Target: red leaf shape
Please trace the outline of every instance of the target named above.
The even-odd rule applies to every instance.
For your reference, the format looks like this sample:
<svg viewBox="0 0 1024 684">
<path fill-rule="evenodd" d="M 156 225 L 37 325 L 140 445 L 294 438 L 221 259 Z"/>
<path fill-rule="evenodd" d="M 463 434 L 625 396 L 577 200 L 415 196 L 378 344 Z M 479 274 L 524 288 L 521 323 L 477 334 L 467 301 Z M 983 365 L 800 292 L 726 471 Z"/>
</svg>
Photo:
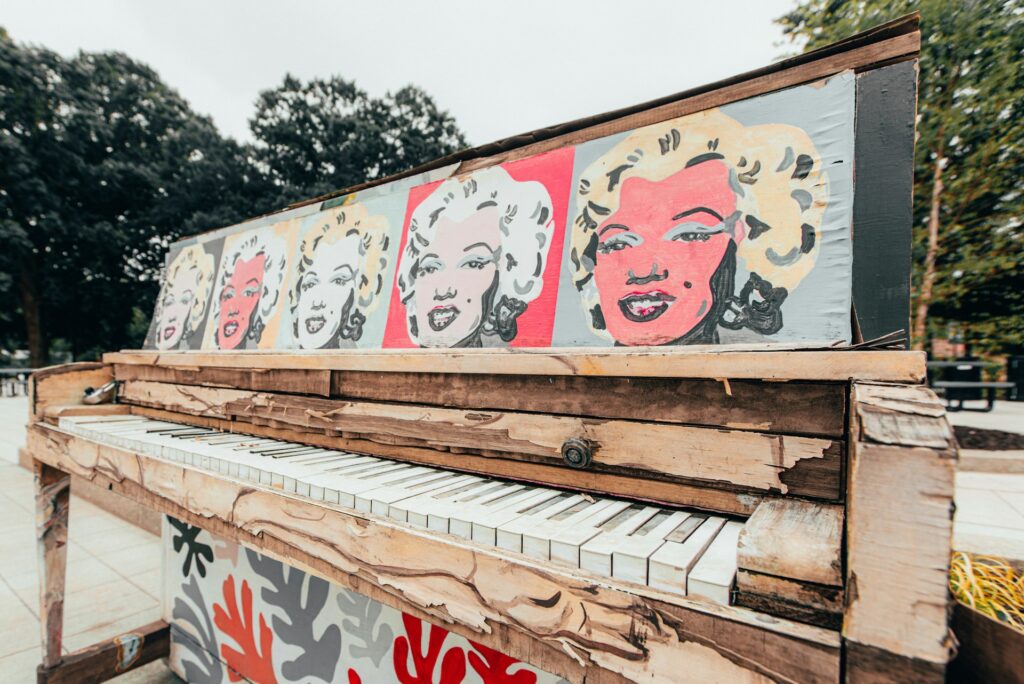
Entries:
<svg viewBox="0 0 1024 684">
<path fill-rule="evenodd" d="M 243 581 L 241 591 L 242 610 L 240 614 L 236 600 L 234 577 L 229 575 L 223 585 L 224 607 L 214 604 L 214 623 L 224 634 L 232 639 L 241 647 L 241 651 L 222 643 L 221 648 L 221 655 L 228 666 L 229 679 L 233 682 L 240 681 L 243 677 L 259 684 L 277 684 L 272 661 L 272 651 L 273 633 L 268 627 L 262 613 L 259 617 L 260 637 L 260 646 L 258 651 L 255 641 L 255 626 L 253 622 L 252 593 L 247 581 Z"/>
<path fill-rule="evenodd" d="M 350 668 L 347 673 L 348 684 L 362 684 L 362 680 L 356 671 Z"/>
<path fill-rule="evenodd" d="M 509 674 L 508 669 L 521 661 L 478 643 L 469 641 L 475 650 L 468 653 L 469 663 L 481 678 L 484 684 L 536 684 L 537 679 L 535 673 L 525 669 Z"/>
<path fill-rule="evenodd" d="M 393 657 L 396 676 L 402 684 L 434 684 L 433 674 L 444 642 L 449 632 L 431 624 L 426 653 L 421 653 L 423 621 L 403 613 L 402 618 L 407 636 L 400 636 L 396 638 L 393 651 Z M 461 648 L 455 647 L 448 650 L 442 659 L 440 677 L 436 684 L 461 684 L 466 674 L 465 654 Z M 408 669 L 408 657 L 411 652 L 415 673 L 410 673 Z"/>
</svg>

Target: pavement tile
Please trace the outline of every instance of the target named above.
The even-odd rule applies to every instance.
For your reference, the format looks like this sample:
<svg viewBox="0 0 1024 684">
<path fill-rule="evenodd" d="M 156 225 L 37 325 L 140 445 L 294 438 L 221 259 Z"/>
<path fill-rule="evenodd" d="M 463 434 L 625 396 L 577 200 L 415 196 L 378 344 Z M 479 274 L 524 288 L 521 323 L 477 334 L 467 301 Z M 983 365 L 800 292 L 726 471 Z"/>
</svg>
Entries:
<svg viewBox="0 0 1024 684">
<path fill-rule="evenodd" d="M 65 597 L 65 623 L 64 632 L 66 640 L 77 634 L 116 622 L 124 617 L 160 605 L 156 599 L 122 578 L 105 584 L 67 593 Z"/>
<path fill-rule="evenodd" d="M 81 649 L 136 629 L 157 620 L 161 619 L 161 606 L 153 605 L 116 619 L 107 621 L 86 630 L 64 637 L 64 644 L 70 652 Z"/>
<path fill-rule="evenodd" d="M 14 592 L 4 583 L 0 583 L 0 646 L 0 657 L 21 652 L 34 646 L 39 646 L 41 637 L 38 618 L 18 598 Z"/>
<path fill-rule="evenodd" d="M 104 554 L 98 558 L 122 575 L 131 578 L 139 574 L 160 568 L 163 550 L 162 543 L 158 537 L 150 535 L 150 541 L 124 549 Z"/>
<path fill-rule="evenodd" d="M 957 507 L 955 520 L 961 522 L 972 523 L 997 527 L 1024 530 L 1024 517 L 1007 502 L 996 493 L 992 491 L 976 489 L 959 489 L 956 494 Z"/>
<path fill-rule="evenodd" d="M 36 667 L 41 663 L 42 657 L 41 647 L 38 643 L 34 646 L 11 654 L 0 657 L 0 681 L 16 684 L 34 682 L 35 678 Z"/>
<path fill-rule="evenodd" d="M 1024 530 L 1016 530 L 1008 528 L 997 528 L 989 525 L 961 522 L 956 522 L 954 526 L 954 534 L 953 547 L 958 550 L 978 554 L 991 555 L 1014 560 L 1024 560 Z"/>
<path fill-rule="evenodd" d="M 69 560 L 66 571 L 66 593 L 75 592 L 106 584 L 123 578 L 117 572 L 97 558 L 89 557 L 82 559 Z M 33 611 L 37 614 L 38 594 L 38 574 L 35 568 L 31 570 L 17 575 L 4 578 L 10 587 L 22 601 L 28 604 Z"/>
</svg>

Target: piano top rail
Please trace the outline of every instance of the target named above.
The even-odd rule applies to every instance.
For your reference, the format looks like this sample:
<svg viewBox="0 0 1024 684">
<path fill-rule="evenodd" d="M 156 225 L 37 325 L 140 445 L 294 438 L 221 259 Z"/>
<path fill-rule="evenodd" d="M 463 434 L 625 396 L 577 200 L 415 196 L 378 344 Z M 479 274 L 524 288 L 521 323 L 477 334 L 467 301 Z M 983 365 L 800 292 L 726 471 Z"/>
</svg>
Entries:
<svg viewBox="0 0 1024 684">
<path fill-rule="evenodd" d="M 756 347 L 725 349 L 715 346 L 590 349 L 405 349 L 306 351 L 174 351 L 126 350 L 104 354 L 105 363 L 191 368 L 209 366 L 226 368 L 340 370 L 466 374 L 585 376 L 618 376 L 680 378 L 749 379 L 776 381 L 805 380 L 830 381 L 865 381 L 922 384 L 926 376 L 926 354 L 916 351 L 867 350 L 850 348 L 821 349 L 820 345 L 760 345 Z"/>
</svg>

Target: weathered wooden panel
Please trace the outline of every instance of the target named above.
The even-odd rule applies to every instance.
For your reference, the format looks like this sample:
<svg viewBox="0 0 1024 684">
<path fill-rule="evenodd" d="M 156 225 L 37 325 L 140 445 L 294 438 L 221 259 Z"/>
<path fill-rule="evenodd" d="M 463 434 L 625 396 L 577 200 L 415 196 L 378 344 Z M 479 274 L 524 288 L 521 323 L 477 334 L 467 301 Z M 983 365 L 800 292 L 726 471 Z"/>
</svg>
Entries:
<svg viewBox="0 0 1024 684">
<path fill-rule="evenodd" d="M 34 372 L 30 379 L 31 396 L 30 401 L 30 410 L 33 416 L 42 416 L 47 407 L 57 405 L 73 405 L 82 403 L 84 389 L 89 388 L 99 388 L 113 379 L 112 367 L 108 364 L 96 362 L 81 362 L 44 368 Z"/>
<path fill-rule="evenodd" d="M 948 448 L 928 448 L 916 445 L 923 439 L 940 442 L 943 432 L 951 433 L 935 396 L 922 388 L 877 387 L 855 384 L 853 396 L 854 419 L 852 427 L 851 462 L 848 477 L 847 543 L 847 584 L 848 602 L 843 631 L 844 638 L 861 646 L 886 651 L 912 660 L 944 666 L 954 646 L 947 627 L 951 601 L 947 587 L 952 535 L 953 489 L 956 466 L 955 442 L 947 440 Z M 897 432 L 888 428 L 893 425 L 901 426 Z"/>
<path fill-rule="evenodd" d="M 374 588 L 373 597 L 402 610 L 408 608 L 451 625 L 451 630 L 530 662 L 530 645 L 555 646 L 576 661 L 548 659 L 540 667 L 582 681 L 579 665 L 634 681 L 647 680 L 684 665 L 687 671 L 700 674 L 701 680 L 835 682 L 839 676 L 839 651 L 835 633 L 777 619 L 770 624 L 748 612 L 641 590 L 627 591 L 610 582 L 595 583 L 552 565 L 539 565 L 521 557 L 483 549 L 430 533 L 410 530 L 387 521 L 364 517 L 184 467 L 78 439 L 40 424 L 30 428 L 29 447 L 35 456 L 59 468 L 109 485 L 113 490 L 230 539 L 258 544 L 261 552 L 360 591 L 367 586 Z"/>
<path fill-rule="evenodd" d="M 169 625 L 161 620 L 140 627 L 133 631 L 121 634 L 65 656 L 51 668 L 40 668 L 37 674 L 37 684 L 82 684 L 88 682 L 104 682 L 169 654 Z"/>
<path fill-rule="evenodd" d="M 330 395 L 330 370 L 259 369 L 247 368 L 223 368 L 198 366 L 194 368 L 116 364 L 114 368 L 114 376 L 119 381 L 142 380 L 250 390 L 308 394 L 326 396 Z"/>
<path fill-rule="evenodd" d="M 838 630 L 842 626 L 844 603 L 844 592 L 841 587 L 813 584 L 749 571 L 740 567 L 737 572 L 734 604 L 757 611 L 830 629 Z"/>
<path fill-rule="evenodd" d="M 121 400 L 161 409 L 254 422 L 263 421 L 378 443 L 395 444 L 488 457 L 510 458 L 563 466 L 562 446 L 570 440 L 582 440 L 593 448 L 593 463 L 588 470 L 638 477 L 673 477 L 759 491 L 776 491 L 835 499 L 838 495 L 841 443 L 834 440 L 675 425 L 505 412 L 467 411 L 412 405 L 328 400 L 316 398 L 128 380 L 121 387 Z M 801 465 L 801 478 L 786 480 L 782 476 Z"/>
<path fill-rule="evenodd" d="M 729 381 L 706 379 L 672 379 L 628 377 L 530 376 L 500 375 L 465 375 L 430 373 L 394 373 L 341 370 L 332 372 L 331 397 L 348 399 L 399 402 L 481 410 L 523 411 L 591 417 L 679 423 L 788 434 L 843 437 L 847 386 L 841 383 Z"/>
<path fill-rule="evenodd" d="M 773 498 L 764 500 L 745 525 L 739 539 L 737 558 L 738 567 L 778 577 L 838 587 L 843 585 L 842 546 L 844 515 L 843 506 L 822 504 L 794 499 Z"/>
<path fill-rule="evenodd" d="M 764 346 L 757 351 L 701 345 L 686 347 L 658 348 L 639 351 L 627 348 L 613 348 L 599 351 L 587 350 L 466 349 L 452 350 L 343 350 L 327 352 L 215 352 L 209 351 L 162 353 L 147 351 L 126 351 L 103 354 L 106 363 L 184 367 L 206 366 L 253 369 L 260 368 L 350 370 L 360 371 L 524 375 L 744 379 L 775 381 L 807 380 L 845 382 L 851 380 L 911 383 L 925 382 L 925 352 L 863 351 L 824 351 L 790 345 Z M 800 350 L 799 363 L 793 363 L 793 350 Z"/>
</svg>

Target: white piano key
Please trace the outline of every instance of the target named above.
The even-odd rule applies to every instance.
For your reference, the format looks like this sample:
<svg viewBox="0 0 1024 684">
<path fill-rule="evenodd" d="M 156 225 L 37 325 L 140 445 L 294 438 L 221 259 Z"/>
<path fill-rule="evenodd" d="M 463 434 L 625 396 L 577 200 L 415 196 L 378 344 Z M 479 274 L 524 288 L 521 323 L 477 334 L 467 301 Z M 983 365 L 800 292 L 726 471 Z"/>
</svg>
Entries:
<svg viewBox="0 0 1024 684">
<path fill-rule="evenodd" d="M 484 479 L 480 482 L 470 485 L 461 490 L 457 489 L 425 500 L 422 509 L 426 509 L 427 519 L 426 529 L 445 533 L 449 532 L 450 517 L 457 509 L 461 502 L 470 501 L 485 495 L 493 495 L 504 490 L 504 483 Z"/>
<path fill-rule="evenodd" d="M 520 516 L 500 525 L 496 532 L 497 547 L 523 554 L 523 541 L 524 533 L 537 527 L 547 520 L 566 511 L 588 503 L 581 495 L 562 492 L 559 496 L 550 501 L 538 504 L 533 509 L 529 509 Z"/>
<path fill-rule="evenodd" d="M 688 577 L 693 567 L 727 521 L 723 517 L 709 516 L 682 541 L 674 541 L 671 533 L 664 544 L 649 558 L 649 568 L 648 585 L 654 588 L 686 596 L 688 592 Z M 681 525 L 686 526 L 687 520 Z"/>
<path fill-rule="evenodd" d="M 558 490 L 543 488 L 530 488 L 524 496 L 514 498 L 503 506 L 488 507 L 472 519 L 472 541 L 492 546 L 497 546 L 497 532 L 498 528 L 525 514 L 527 511 L 534 510 L 541 504 L 554 500 L 562 493 Z"/>
<path fill-rule="evenodd" d="M 691 571 L 688 580 L 688 595 L 704 597 L 723 605 L 730 605 L 731 591 L 736 576 L 738 537 L 743 527 L 742 523 L 731 521 L 726 524 L 703 554 Z"/>
<path fill-rule="evenodd" d="M 451 479 L 451 472 L 431 468 L 429 471 L 407 481 L 382 486 L 359 495 L 356 501 L 357 510 L 365 510 L 380 516 L 389 516 L 390 507 L 394 503 L 427 492 L 435 491 L 445 486 Z"/>
<path fill-rule="evenodd" d="M 580 547 L 580 567 L 596 574 L 610 577 L 612 572 L 612 554 L 626 536 L 632 533 L 663 509 L 639 504 L 634 504 L 602 525 L 600 533 Z"/>
<path fill-rule="evenodd" d="M 374 503 L 377 503 L 377 511 L 383 510 L 385 515 L 391 499 L 396 498 L 403 498 L 408 496 L 406 487 L 426 484 L 441 477 L 443 473 L 432 468 L 421 466 L 412 469 L 401 478 L 374 486 L 355 495 L 355 509 L 362 512 L 374 512 Z"/>
<path fill-rule="evenodd" d="M 579 568 L 579 550 L 581 545 L 600 533 L 602 524 L 630 506 L 629 501 L 615 500 L 604 500 L 607 504 L 598 510 L 594 510 L 591 516 L 578 519 L 574 524 L 562 526 L 551 534 L 550 545 L 550 559 L 559 561 Z"/>
<path fill-rule="evenodd" d="M 448 533 L 467 539 L 471 539 L 472 527 L 471 522 L 465 519 L 464 511 L 516 494 L 524 489 L 523 485 L 499 481 L 491 481 L 500 486 L 482 492 L 458 496 L 453 499 L 448 519 Z"/>
<path fill-rule="evenodd" d="M 689 516 L 689 512 L 665 510 L 661 512 L 624 539 L 621 545 L 613 551 L 611 576 L 644 585 L 648 584 L 648 560 L 665 542 L 665 538 L 681 524 Z"/>
<path fill-rule="evenodd" d="M 481 477 L 465 474 L 451 473 L 451 477 L 443 482 L 437 489 L 418 493 L 408 498 L 395 502 L 389 506 L 388 516 L 393 519 L 409 523 L 423 529 L 427 528 L 430 501 L 446 494 L 457 490 L 461 491 L 470 486 L 485 481 Z"/>
<path fill-rule="evenodd" d="M 555 515 L 523 534 L 523 553 L 542 560 L 551 560 L 551 538 L 574 528 L 584 529 L 588 528 L 588 521 L 594 521 L 594 528 L 608 518 L 599 515 L 614 503 L 608 499 L 599 499 L 592 501 L 584 500 L 584 504 L 572 508 Z M 608 517 L 628 506 L 628 502 L 621 502 L 621 507 L 612 513 Z"/>
<path fill-rule="evenodd" d="M 521 485 L 516 485 L 495 496 L 482 497 L 477 500 L 461 504 L 451 517 L 449 528 L 449 533 L 471 540 L 474 521 L 487 513 L 514 506 L 525 498 L 530 496 L 534 488 Z"/>
</svg>

